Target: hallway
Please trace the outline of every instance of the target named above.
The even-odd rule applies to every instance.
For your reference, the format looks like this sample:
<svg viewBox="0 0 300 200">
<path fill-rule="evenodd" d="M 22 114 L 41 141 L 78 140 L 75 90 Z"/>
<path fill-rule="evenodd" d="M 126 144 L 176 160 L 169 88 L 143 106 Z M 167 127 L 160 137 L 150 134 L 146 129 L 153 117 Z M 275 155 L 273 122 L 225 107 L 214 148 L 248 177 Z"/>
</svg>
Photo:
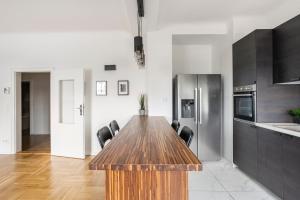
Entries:
<svg viewBox="0 0 300 200">
<path fill-rule="evenodd" d="M 48 135 L 23 135 L 22 138 L 22 153 L 26 152 L 27 153 L 49 153 L 51 152 L 50 139 L 50 135 L 46 134 Z"/>
</svg>

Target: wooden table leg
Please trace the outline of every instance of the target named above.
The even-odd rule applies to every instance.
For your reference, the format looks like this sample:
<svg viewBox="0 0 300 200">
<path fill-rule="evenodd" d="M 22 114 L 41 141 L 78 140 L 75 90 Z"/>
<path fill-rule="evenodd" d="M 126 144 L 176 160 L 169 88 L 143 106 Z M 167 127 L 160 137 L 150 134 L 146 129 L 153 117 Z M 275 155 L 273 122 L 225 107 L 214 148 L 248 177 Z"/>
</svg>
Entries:
<svg viewBox="0 0 300 200">
<path fill-rule="evenodd" d="M 188 200 L 188 176 L 186 171 L 123 171 L 108 170 L 106 173 L 106 200 Z"/>
</svg>

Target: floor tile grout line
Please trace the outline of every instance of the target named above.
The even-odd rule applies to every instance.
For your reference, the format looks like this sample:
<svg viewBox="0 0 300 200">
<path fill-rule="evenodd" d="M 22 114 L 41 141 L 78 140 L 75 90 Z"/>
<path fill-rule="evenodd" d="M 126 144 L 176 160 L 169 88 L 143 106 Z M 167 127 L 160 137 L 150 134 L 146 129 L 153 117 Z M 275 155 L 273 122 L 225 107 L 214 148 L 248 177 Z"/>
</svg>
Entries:
<svg viewBox="0 0 300 200">
<path fill-rule="evenodd" d="M 208 166 L 207 168 L 209 172 L 221 186 L 224 190 L 229 196 L 232 200 L 236 200 L 235 199 L 232 195 L 225 187 L 223 184 L 217 177 L 209 168 Z"/>
<path fill-rule="evenodd" d="M 218 175 L 216 175 L 211 171 L 212 170 L 208 168 L 210 172 L 214 177 L 218 183 L 222 186 L 225 191 L 230 197 L 232 200 L 236 200 L 232 194 L 232 192 L 245 192 L 243 191 L 231 191 L 227 190 L 223 183 L 221 181 L 217 176 Z M 234 169 L 236 168 L 231 167 L 230 170 Z M 250 180 L 252 180 L 247 177 L 246 178 Z M 253 192 L 252 190 L 251 192 Z"/>
<path fill-rule="evenodd" d="M 260 191 L 238 191 L 240 190 L 234 191 L 236 190 L 231 191 L 227 190 L 224 186 L 223 184 L 217 176 L 213 173 L 211 169 L 210 170 L 208 166 L 208 169 L 213 176 L 215 177 L 218 182 L 225 190 L 232 199 L 235 200 L 234 195 L 233 197 L 232 193 L 254 193 L 252 192 L 258 193 L 262 193 L 270 195 L 273 193 L 268 194 L 270 193 L 264 189 Z M 264 188 L 263 186 L 256 181 L 249 177 L 237 168 L 232 167 L 231 169 L 236 169 L 239 173 L 243 173 L 241 174 L 248 180 L 246 181 L 251 181 L 255 184 L 258 184 L 259 186 Z M 277 199 L 275 196 L 274 199 Z"/>
</svg>

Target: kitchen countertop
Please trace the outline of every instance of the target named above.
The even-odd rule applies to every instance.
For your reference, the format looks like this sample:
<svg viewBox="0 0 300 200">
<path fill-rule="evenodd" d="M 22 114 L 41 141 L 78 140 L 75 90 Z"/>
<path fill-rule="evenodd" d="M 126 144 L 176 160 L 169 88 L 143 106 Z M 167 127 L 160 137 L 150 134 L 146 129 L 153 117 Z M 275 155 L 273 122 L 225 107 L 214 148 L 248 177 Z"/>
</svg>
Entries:
<svg viewBox="0 0 300 200">
<path fill-rule="evenodd" d="M 114 137 L 112 141 L 92 160 L 89 166 L 92 170 L 138 170 L 179 171 L 200 171 L 202 168 L 202 164 L 189 148 L 186 145 L 183 141 L 171 127 L 165 118 L 163 117 L 134 116 L 127 124 L 124 128 L 121 129 L 118 135 Z"/>
<path fill-rule="evenodd" d="M 286 134 L 293 136 L 300 137 L 300 124 L 292 123 L 255 123 L 256 126 L 259 127 L 272 130 L 275 131 Z"/>
</svg>

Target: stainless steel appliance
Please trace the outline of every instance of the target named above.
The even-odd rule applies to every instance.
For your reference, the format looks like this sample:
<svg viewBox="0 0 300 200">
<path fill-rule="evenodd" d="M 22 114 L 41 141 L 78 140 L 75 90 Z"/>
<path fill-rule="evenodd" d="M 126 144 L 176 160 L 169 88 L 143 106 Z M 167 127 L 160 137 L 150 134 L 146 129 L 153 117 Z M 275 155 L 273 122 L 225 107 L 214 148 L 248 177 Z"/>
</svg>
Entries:
<svg viewBox="0 0 300 200">
<path fill-rule="evenodd" d="M 234 87 L 234 118 L 237 120 L 243 120 L 247 122 L 256 122 L 256 85 L 254 84 L 255 85 L 250 85 L 244 86 Z"/>
<path fill-rule="evenodd" d="M 217 74 L 210 75 L 177 75 L 173 81 L 173 118 L 181 123 L 181 128 L 187 126 L 193 129 L 195 135 L 190 146 L 191 150 L 203 161 L 215 161 L 220 160 L 221 138 L 221 117 L 222 113 L 221 104 L 221 75 Z"/>
</svg>

